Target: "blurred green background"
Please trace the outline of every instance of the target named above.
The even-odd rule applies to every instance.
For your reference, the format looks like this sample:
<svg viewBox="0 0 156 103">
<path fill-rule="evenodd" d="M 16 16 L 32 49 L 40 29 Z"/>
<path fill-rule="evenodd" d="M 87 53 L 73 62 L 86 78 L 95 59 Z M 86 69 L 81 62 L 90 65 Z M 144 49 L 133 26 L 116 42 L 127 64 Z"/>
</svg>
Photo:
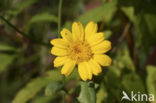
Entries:
<svg viewBox="0 0 156 103">
<path fill-rule="evenodd" d="M 84 26 L 90 21 L 94 21 L 98 23 L 99 31 L 104 32 L 105 38 L 112 42 L 112 48 L 108 55 L 113 59 L 111 66 L 103 68 L 103 72 L 98 76 L 94 76 L 93 81 L 94 89 L 88 85 L 83 84 L 80 79 L 76 69 L 65 81 L 65 87 L 62 83 L 62 76 L 60 73 L 60 68 L 57 69 L 53 67 L 53 61 L 54 57 L 50 53 L 51 46 L 49 42 L 52 39 L 57 37 L 58 33 L 57 27 L 58 19 L 58 8 L 59 0 L 0 0 L 0 103 L 61 103 L 64 92 L 65 90 L 65 103 L 95 103 L 95 101 L 98 103 L 130 103 L 127 101 L 121 101 L 122 95 L 123 97 L 122 91 L 126 91 L 129 96 L 132 90 L 137 94 L 139 90 L 141 94 L 148 94 L 152 93 L 156 96 L 156 23 L 156 0 L 63 0 L 62 9 L 62 28 L 67 28 L 71 30 L 72 21 L 78 21 L 82 22 Z M 133 101 L 132 103 L 140 103 L 140 102 Z M 142 103 L 148 103 L 150 102 L 144 101 Z M 96 94 L 97 95 L 91 95 L 89 94 Z M 154 103 L 156 103 L 156 97 Z"/>
</svg>

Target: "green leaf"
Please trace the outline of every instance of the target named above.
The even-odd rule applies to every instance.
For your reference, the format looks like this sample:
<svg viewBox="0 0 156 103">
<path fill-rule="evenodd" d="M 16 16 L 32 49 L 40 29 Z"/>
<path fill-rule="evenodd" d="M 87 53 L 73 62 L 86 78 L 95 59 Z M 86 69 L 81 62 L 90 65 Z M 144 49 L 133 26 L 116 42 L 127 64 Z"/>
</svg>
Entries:
<svg viewBox="0 0 156 103">
<path fill-rule="evenodd" d="M 120 0 L 121 4 L 120 3 L 118 4 L 122 5 L 121 7 L 124 12 L 128 17 L 134 24 L 136 31 L 135 33 L 138 35 L 136 35 L 138 39 L 136 40 L 139 45 L 140 46 L 147 52 L 150 48 L 152 45 L 156 43 L 156 35 L 155 37 L 156 31 L 156 11 L 154 11 L 155 7 L 154 2 L 156 1 L 152 0 L 149 1 L 145 0 L 131 0 L 133 1 L 129 0 Z M 143 6 L 139 4 L 141 4 L 146 4 Z M 145 45 L 142 45 L 143 44 Z"/>
<path fill-rule="evenodd" d="M 100 86 L 99 90 L 96 95 L 97 95 L 97 98 L 96 103 L 103 103 L 103 102 L 107 97 L 107 91 L 105 89 L 103 84 L 100 84 Z"/>
<path fill-rule="evenodd" d="M 94 9 L 93 9 L 82 15 L 78 18 L 77 17 L 77 21 L 79 21 L 83 23 L 84 24 L 86 24 L 91 21 L 98 22 L 102 20 L 103 19 L 106 21 L 104 22 L 109 22 L 112 18 L 113 17 L 116 10 L 116 1 L 112 1 L 114 2 L 106 3 L 104 4 Z"/>
<path fill-rule="evenodd" d="M 12 103 L 27 103 L 27 101 L 31 99 L 41 90 L 52 81 L 59 81 L 63 78 L 62 77 L 59 71 L 57 70 L 53 71 L 55 70 L 53 70 L 48 72 L 47 73 L 48 76 L 46 77 L 39 77 L 34 79 L 27 84 L 26 87 L 22 88 L 17 94 L 13 100 Z"/>
<path fill-rule="evenodd" d="M 15 50 L 15 48 L 6 44 L 2 43 L 0 43 L 0 50 L 4 51 Z"/>
<path fill-rule="evenodd" d="M 123 11 L 128 17 L 133 23 L 135 19 L 134 10 L 135 10 L 134 7 L 130 6 L 132 7 L 121 7 L 121 8 Z"/>
<path fill-rule="evenodd" d="M 81 82 L 81 91 L 79 95 L 78 100 L 80 103 L 96 103 L 96 98 L 95 87 L 93 82 Z"/>
<path fill-rule="evenodd" d="M 139 14 L 138 14 L 135 19 L 135 25 L 137 30 L 139 34 L 141 34 L 139 37 L 141 41 L 140 44 L 140 45 L 144 44 L 143 47 L 145 50 L 149 49 L 151 46 L 152 45 L 156 43 L 156 35 L 155 37 L 156 31 L 156 15 L 154 14 L 144 14 L 146 13 L 142 14 L 143 13 Z"/>
<path fill-rule="evenodd" d="M 146 70 L 147 68 L 147 77 L 146 82 L 149 95 L 150 94 L 154 94 L 156 97 L 156 76 L 155 78 L 156 70 L 156 66 L 147 66 Z"/>
<path fill-rule="evenodd" d="M 125 72 L 122 78 L 123 78 L 123 79 L 121 83 L 122 83 L 124 89 L 123 90 L 124 92 L 125 90 L 127 94 L 130 95 L 132 91 L 135 93 L 141 92 L 139 93 L 144 94 L 146 94 L 145 89 L 145 88 L 144 84 L 142 80 L 139 76 L 140 75 L 135 74 L 137 73 L 132 72 L 127 74 Z M 134 101 L 134 103 L 139 103 L 136 101 Z M 144 101 L 142 101 L 142 103 L 147 103 Z"/>
<path fill-rule="evenodd" d="M 26 87 L 21 90 L 20 91 L 16 96 L 12 103 L 25 103 L 30 99 L 34 97 L 37 93 L 38 92 L 46 85 L 48 84 L 49 80 L 45 78 L 41 77 L 39 77 L 33 80 L 29 83 L 28 83 Z"/>
<path fill-rule="evenodd" d="M 65 28 L 66 28 L 71 31 L 72 23 L 71 21 L 66 21 L 64 25 L 62 26 Z"/>
<path fill-rule="evenodd" d="M 22 1 L 18 3 L 17 3 L 14 5 L 13 6 L 9 11 L 8 9 L 7 15 L 11 16 L 9 15 L 14 16 L 15 16 L 22 12 L 25 8 L 30 6 L 39 0 L 25 0 L 23 1 Z"/>
<path fill-rule="evenodd" d="M 80 80 L 80 77 L 77 70 L 79 69 L 76 67 L 75 68 L 71 74 L 71 75 L 66 78 L 67 81 L 72 80 Z"/>
<path fill-rule="evenodd" d="M 139 76 L 139 75 L 136 74 L 132 72 L 132 73 L 127 74 L 123 75 L 122 79 L 123 77 L 122 83 L 125 88 L 128 92 L 130 94 L 131 91 L 134 91 L 136 94 L 139 90 L 141 93 L 145 93 L 145 88 L 142 80 Z"/>
<path fill-rule="evenodd" d="M 42 14 L 38 14 L 32 17 L 29 21 L 26 27 L 26 32 L 28 32 L 31 27 L 34 23 L 43 22 L 52 22 L 57 23 L 57 17 L 55 15 L 47 13 L 40 13 Z"/>
<path fill-rule="evenodd" d="M 47 86 L 45 90 L 45 95 L 47 96 L 54 95 L 56 91 L 60 90 L 63 86 L 61 83 L 55 82 L 50 82 Z"/>
<path fill-rule="evenodd" d="M 55 95 L 48 96 L 42 95 L 44 96 L 38 96 L 33 99 L 30 103 L 49 103 L 57 96 Z"/>
<path fill-rule="evenodd" d="M 4 71 L 9 65 L 10 64 L 12 63 L 16 56 L 17 55 L 12 55 L 4 54 L 0 54 L 0 72 Z"/>
<path fill-rule="evenodd" d="M 10 55 L 6 54 L 2 53 L 4 54 L 0 54 L 0 65 L 1 63 L 0 68 L 0 72 L 4 71 L 9 65 L 10 64 L 12 63 L 16 56 L 17 55 Z M 5 43 L 0 43 L 0 51 L 15 51 L 16 49 L 14 47 L 4 44 Z"/>
<path fill-rule="evenodd" d="M 116 64 L 117 67 L 118 65 L 121 69 L 126 68 L 132 71 L 135 71 L 135 67 L 133 62 L 129 54 L 129 51 L 127 45 L 121 45 L 120 49 L 122 49 L 122 53 L 121 51 L 117 51 L 117 55 L 115 61 L 114 61 Z"/>
<path fill-rule="evenodd" d="M 106 3 L 108 1 L 106 0 L 101 0 L 102 3 Z"/>
<path fill-rule="evenodd" d="M 109 30 L 105 30 L 104 33 L 104 35 L 105 39 L 109 39 L 112 34 L 113 33 Z"/>
<path fill-rule="evenodd" d="M 106 87 L 107 95 L 107 101 L 106 99 L 107 102 L 105 103 L 111 103 L 120 102 L 121 92 L 122 85 L 121 87 L 121 85 L 119 76 L 121 76 L 119 74 L 120 70 L 117 70 L 115 66 L 114 69 L 112 66 L 109 71 L 105 74 L 104 83 L 105 89 Z M 114 99 L 111 99 L 112 98 Z"/>
<path fill-rule="evenodd" d="M 9 65 L 10 64 L 12 63 L 16 56 L 17 55 L 12 55 L 4 54 L 0 54 L 0 64 L 1 62 L 0 68 L 0 72 L 4 71 Z"/>
</svg>

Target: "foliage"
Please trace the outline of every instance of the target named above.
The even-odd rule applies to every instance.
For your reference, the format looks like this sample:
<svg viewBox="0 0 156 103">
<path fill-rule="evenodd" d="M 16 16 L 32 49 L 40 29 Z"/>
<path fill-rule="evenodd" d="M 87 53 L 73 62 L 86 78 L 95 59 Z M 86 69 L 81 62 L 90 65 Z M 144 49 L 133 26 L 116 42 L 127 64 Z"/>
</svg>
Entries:
<svg viewBox="0 0 156 103">
<path fill-rule="evenodd" d="M 156 77 L 155 79 L 156 67 L 154 66 L 148 66 L 147 68 L 148 76 L 146 81 L 147 85 L 148 93 L 156 95 Z"/>
<path fill-rule="evenodd" d="M 36 78 L 29 83 L 28 83 L 26 87 L 24 88 L 18 93 L 13 101 L 13 103 L 25 103 L 30 99 L 34 97 L 37 93 L 38 92 L 44 87 L 49 84 L 50 81 L 56 81 L 60 79 L 62 77 L 59 77 L 59 72 L 55 71 L 49 71 L 48 75 L 51 74 L 49 75 L 54 75 L 56 76 L 57 74 L 57 79 L 53 78 L 50 78 L 50 76 L 46 77 L 40 77 Z"/>
<path fill-rule="evenodd" d="M 95 85 L 94 84 L 90 82 L 86 83 L 87 82 L 81 82 L 81 91 L 79 95 L 78 99 L 80 103 L 96 103 L 96 99 L 95 90 Z"/>
<path fill-rule="evenodd" d="M 78 21 L 82 22 L 84 26 L 90 21 L 96 21 L 100 32 L 104 32 L 104 37 L 112 42 L 112 49 L 108 54 L 112 59 L 112 64 L 108 67 L 103 67 L 103 71 L 99 76 L 94 76 L 92 81 L 82 82 L 79 77 L 76 67 L 73 73 L 63 81 L 63 77 L 60 72 L 61 68 L 54 68 L 53 61 L 55 57 L 50 54 L 50 40 L 58 36 L 58 17 L 59 19 L 58 10 L 59 0 L 0 0 L 0 103 L 61 103 L 64 97 L 66 103 L 130 103 L 126 100 L 120 101 L 123 95 L 121 91 L 125 91 L 129 97 L 132 90 L 136 93 L 140 92 L 143 94 L 154 94 L 156 97 L 156 57 L 156 11 L 155 0 L 63 0 L 61 29 L 65 27 L 71 30 L 72 22 L 74 21 Z M 131 101 L 131 103 L 137 103 L 137 101 Z M 146 101 L 141 102 L 146 103 Z"/>
<path fill-rule="evenodd" d="M 0 61 L 1 63 L 0 68 L 0 72 L 4 71 L 8 66 L 10 64 L 11 64 L 16 57 L 16 55 L 2 54 L 0 54 Z M 0 50 L 3 51 L 16 51 L 15 48 L 12 47 L 4 44 L 2 43 L 0 43 Z"/>
<path fill-rule="evenodd" d="M 102 20 L 103 19 L 106 21 L 104 22 L 109 22 L 112 18 L 114 14 L 114 13 L 116 10 L 116 1 L 113 2 L 104 4 L 96 8 L 91 10 L 92 11 L 89 11 L 83 15 L 80 16 L 80 18 L 79 16 L 77 20 L 83 23 L 84 24 L 88 23 L 90 21 L 98 22 Z"/>
</svg>

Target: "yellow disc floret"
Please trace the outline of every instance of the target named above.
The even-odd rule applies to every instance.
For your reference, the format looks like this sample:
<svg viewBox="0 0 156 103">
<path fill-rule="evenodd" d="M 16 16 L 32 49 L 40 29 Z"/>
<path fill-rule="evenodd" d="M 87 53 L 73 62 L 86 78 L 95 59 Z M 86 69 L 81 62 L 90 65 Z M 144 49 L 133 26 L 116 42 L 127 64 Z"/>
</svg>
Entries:
<svg viewBox="0 0 156 103">
<path fill-rule="evenodd" d="M 72 60 L 76 60 L 77 62 L 77 63 L 86 61 L 90 60 L 93 56 L 93 53 L 92 53 L 90 45 L 85 41 L 81 41 L 81 43 L 79 40 L 78 42 L 74 42 L 70 44 L 68 50 L 69 52 L 69 56 Z"/>
</svg>

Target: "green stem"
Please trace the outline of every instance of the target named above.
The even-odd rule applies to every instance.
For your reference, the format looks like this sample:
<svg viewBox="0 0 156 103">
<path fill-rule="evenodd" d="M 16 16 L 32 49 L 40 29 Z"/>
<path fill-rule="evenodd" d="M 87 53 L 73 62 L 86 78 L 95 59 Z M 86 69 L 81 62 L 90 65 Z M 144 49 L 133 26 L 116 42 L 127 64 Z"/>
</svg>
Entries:
<svg viewBox="0 0 156 103">
<path fill-rule="evenodd" d="M 62 0 L 59 0 L 58 15 L 58 37 L 60 37 L 61 24 L 61 20 L 62 12 Z"/>
<path fill-rule="evenodd" d="M 65 103 L 65 91 L 63 91 L 62 95 L 63 93 L 62 99 L 62 103 Z M 65 76 L 63 74 L 62 78 L 62 82 L 64 88 L 65 86 Z"/>
<path fill-rule="evenodd" d="M 62 9 L 62 0 L 59 0 L 58 13 L 58 37 L 60 37 L 61 23 Z M 65 103 L 65 91 L 63 91 L 62 96 L 63 94 L 62 99 L 62 103 Z M 65 76 L 62 76 L 62 82 L 64 88 L 65 85 Z"/>
<path fill-rule="evenodd" d="M 6 23 L 13 29 L 19 33 L 24 37 L 33 42 L 37 44 L 43 45 L 49 47 L 49 44 L 42 42 L 39 41 L 29 36 L 23 32 L 18 29 L 17 27 L 12 24 L 6 19 L 2 16 L 0 16 L 1 19 Z"/>
</svg>

